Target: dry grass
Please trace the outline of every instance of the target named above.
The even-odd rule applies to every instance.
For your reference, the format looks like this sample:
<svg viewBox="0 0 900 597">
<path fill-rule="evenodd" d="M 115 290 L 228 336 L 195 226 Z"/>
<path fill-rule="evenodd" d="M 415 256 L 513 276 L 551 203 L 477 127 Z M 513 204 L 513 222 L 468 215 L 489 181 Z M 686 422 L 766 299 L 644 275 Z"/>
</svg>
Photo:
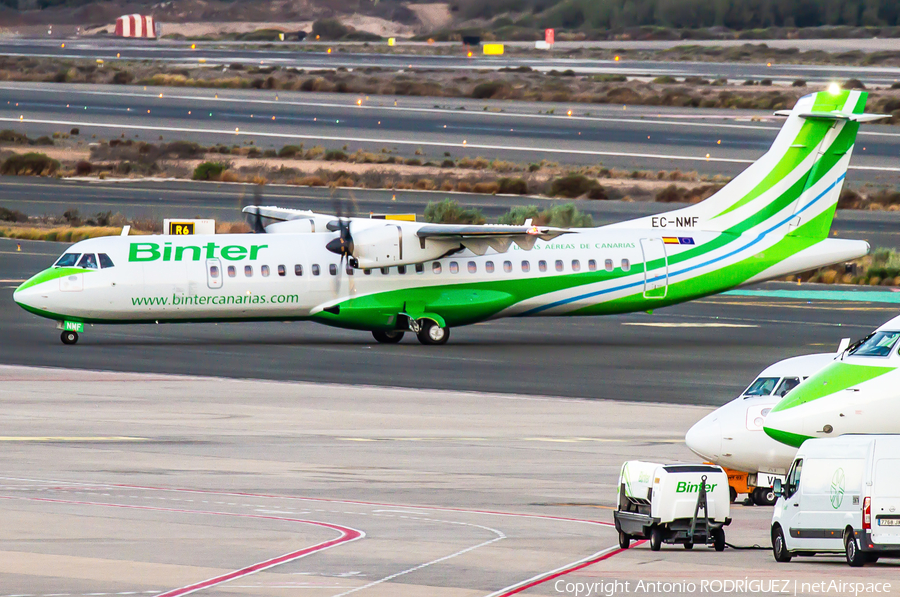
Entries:
<svg viewBox="0 0 900 597">
<path fill-rule="evenodd" d="M 67 242 L 77 242 L 85 239 L 108 236 L 117 236 L 121 234 L 122 227 L 85 226 L 44 228 L 29 226 L 0 226 L 0 237 L 16 239 Z M 146 232 L 135 230 L 131 234 L 148 234 Z"/>
</svg>

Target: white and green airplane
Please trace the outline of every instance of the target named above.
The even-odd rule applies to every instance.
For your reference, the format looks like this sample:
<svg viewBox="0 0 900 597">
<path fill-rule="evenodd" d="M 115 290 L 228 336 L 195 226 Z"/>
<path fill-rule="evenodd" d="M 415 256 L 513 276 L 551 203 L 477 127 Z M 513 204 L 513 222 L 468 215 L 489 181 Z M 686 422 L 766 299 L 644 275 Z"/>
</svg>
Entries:
<svg viewBox="0 0 900 597">
<path fill-rule="evenodd" d="M 662 214 L 591 229 L 561 229 L 533 226 L 465 226 L 336 217 L 288 209 L 253 207 L 244 210 L 271 221 L 263 234 L 191 236 L 122 236 L 91 239 L 74 244 L 50 267 L 21 284 L 13 299 L 28 312 L 59 321 L 63 343 L 74 344 L 86 324 L 309 320 L 338 327 L 370 331 L 379 342 L 398 342 L 406 331 L 415 332 L 422 344 L 442 344 L 449 338 L 449 328 L 502 317 L 599 315 L 649 310 L 704 297 L 739 286 L 861 257 L 870 251 L 867 242 L 827 238 L 860 123 L 883 117 L 864 113 L 867 93 L 832 89 L 802 97 L 792 110 L 778 113 L 788 118 L 768 152 L 705 202 Z"/>
<path fill-rule="evenodd" d="M 806 439 L 835 437 L 846 434 L 881 434 L 900 433 L 900 317 L 896 317 L 845 350 L 831 363 L 798 385 L 781 399 L 764 418 L 763 429 L 771 438 L 797 449 Z M 793 459 L 784 459 L 781 464 L 789 466 Z"/>
</svg>

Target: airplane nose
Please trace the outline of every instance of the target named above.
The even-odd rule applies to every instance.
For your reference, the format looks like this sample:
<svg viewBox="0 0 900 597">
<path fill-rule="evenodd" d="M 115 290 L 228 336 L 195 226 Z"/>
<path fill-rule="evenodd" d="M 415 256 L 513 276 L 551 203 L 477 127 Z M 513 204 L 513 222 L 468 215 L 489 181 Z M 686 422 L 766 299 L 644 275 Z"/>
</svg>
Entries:
<svg viewBox="0 0 900 597">
<path fill-rule="evenodd" d="M 802 404 L 786 410 L 774 410 L 766 416 L 763 429 L 766 434 L 773 439 L 789 446 L 798 447 L 806 440 L 811 438 L 807 433 L 807 421 L 806 412 L 797 412 L 806 410 Z"/>
<path fill-rule="evenodd" d="M 708 460 L 715 460 L 720 456 L 722 440 L 722 432 L 720 423 L 707 417 L 703 419 L 690 428 L 685 437 L 688 448 L 699 456 Z"/>
</svg>

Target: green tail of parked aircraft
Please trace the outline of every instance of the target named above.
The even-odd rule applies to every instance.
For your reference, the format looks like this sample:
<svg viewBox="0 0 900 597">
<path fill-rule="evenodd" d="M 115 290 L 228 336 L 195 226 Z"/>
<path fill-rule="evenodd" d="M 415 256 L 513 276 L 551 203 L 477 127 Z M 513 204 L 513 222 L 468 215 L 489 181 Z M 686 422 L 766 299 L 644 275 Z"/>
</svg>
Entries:
<svg viewBox="0 0 900 597">
<path fill-rule="evenodd" d="M 379 342 L 398 342 L 410 330 L 425 344 L 446 343 L 450 328 L 507 316 L 601 315 L 661 308 L 751 283 L 861 257 L 870 251 L 867 242 L 827 238 L 860 123 L 881 117 L 864 113 L 866 92 L 834 90 L 808 95 L 798 100 L 768 152 L 709 199 L 687 208 L 598 228 L 565 229 L 537 226 L 463 226 L 341 217 L 273 207 L 246 207 L 267 234 L 111 237 L 76 242 L 51 268 L 37 274 L 15 290 L 14 300 L 29 312 L 58 321 L 64 343 L 75 343 L 85 324 L 270 320 L 309 320 L 329 325 L 372 332 Z"/>
</svg>

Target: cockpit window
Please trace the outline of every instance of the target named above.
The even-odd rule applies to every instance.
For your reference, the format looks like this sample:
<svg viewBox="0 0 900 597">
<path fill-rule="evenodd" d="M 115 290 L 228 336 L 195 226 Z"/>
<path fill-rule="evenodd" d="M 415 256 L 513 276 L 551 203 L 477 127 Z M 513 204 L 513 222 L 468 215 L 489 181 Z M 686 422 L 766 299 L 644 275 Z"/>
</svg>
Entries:
<svg viewBox="0 0 900 597">
<path fill-rule="evenodd" d="M 888 356 L 893 348 L 897 346 L 900 339 L 900 332 L 894 331 L 881 331 L 873 334 L 858 345 L 850 350 L 849 354 L 853 356 L 868 357 L 883 357 Z"/>
<path fill-rule="evenodd" d="M 96 256 L 93 254 L 88 253 L 83 255 L 78 264 L 78 267 L 89 269 L 99 269 L 97 261 Z"/>
<path fill-rule="evenodd" d="M 745 396 L 769 396 L 775 388 L 779 380 L 779 377 L 761 377 L 756 379 L 744 393 Z"/>
<path fill-rule="evenodd" d="M 101 252 L 98 256 L 99 262 L 101 267 L 105 269 L 106 268 L 110 268 L 115 266 L 112 261 L 107 254 Z"/>
<path fill-rule="evenodd" d="M 60 257 L 54 265 L 56 267 L 73 267 L 78 261 L 80 254 L 76 253 L 66 253 Z"/>
<path fill-rule="evenodd" d="M 797 377 L 785 377 L 778 386 L 775 392 L 776 396 L 783 397 L 791 391 L 795 387 L 800 384 L 800 379 Z"/>
</svg>

